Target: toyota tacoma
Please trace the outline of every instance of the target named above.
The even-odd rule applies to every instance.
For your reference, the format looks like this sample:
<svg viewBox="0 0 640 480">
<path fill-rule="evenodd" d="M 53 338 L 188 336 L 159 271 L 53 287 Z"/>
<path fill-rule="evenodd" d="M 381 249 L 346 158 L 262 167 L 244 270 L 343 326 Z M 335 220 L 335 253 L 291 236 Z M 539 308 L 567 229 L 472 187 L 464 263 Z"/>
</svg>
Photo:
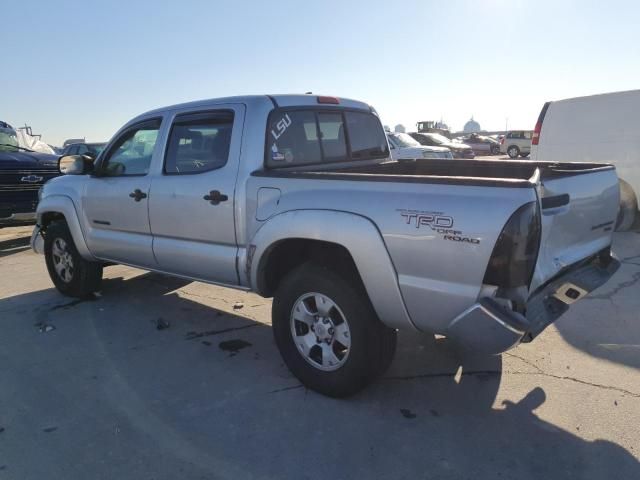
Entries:
<svg viewBox="0 0 640 480">
<path fill-rule="evenodd" d="M 31 245 L 43 254 L 53 283 L 65 295 L 81 297 L 99 289 L 104 265 L 116 263 L 257 293 L 273 299 L 272 322 L 276 343 L 287 366 L 305 386 L 327 395 L 341 397 L 357 392 L 386 370 L 394 355 L 397 330 L 442 334 L 463 347 L 495 355 L 533 339 L 577 301 L 607 281 L 620 265 L 611 252 L 612 232 L 620 199 L 615 167 L 605 164 L 458 160 L 393 162 L 383 127 L 374 109 L 366 103 L 342 98 L 310 95 L 267 95 L 223 98 L 176 105 L 147 112 L 125 124 L 96 159 L 75 155 L 61 157 L 58 164 L 63 175 L 44 184 Z"/>
</svg>

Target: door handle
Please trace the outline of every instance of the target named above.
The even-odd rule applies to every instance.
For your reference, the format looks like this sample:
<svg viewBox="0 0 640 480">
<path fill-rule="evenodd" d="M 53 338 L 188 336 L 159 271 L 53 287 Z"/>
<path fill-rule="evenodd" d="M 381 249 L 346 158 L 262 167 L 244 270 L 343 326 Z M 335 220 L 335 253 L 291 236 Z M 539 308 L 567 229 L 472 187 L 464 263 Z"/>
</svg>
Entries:
<svg viewBox="0 0 640 480">
<path fill-rule="evenodd" d="M 138 202 L 145 198 L 147 198 L 147 194 L 143 192 L 139 189 L 135 189 L 131 194 L 130 192 L 129 197 L 133 198 L 136 202 Z"/>
<path fill-rule="evenodd" d="M 203 196 L 203 199 L 210 202 L 213 205 L 217 205 L 221 202 L 227 201 L 228 200 L 228 196 L 221 193 L 220 191 L 216 190 L 211 190 L 207 195 Z"/>
</svg>

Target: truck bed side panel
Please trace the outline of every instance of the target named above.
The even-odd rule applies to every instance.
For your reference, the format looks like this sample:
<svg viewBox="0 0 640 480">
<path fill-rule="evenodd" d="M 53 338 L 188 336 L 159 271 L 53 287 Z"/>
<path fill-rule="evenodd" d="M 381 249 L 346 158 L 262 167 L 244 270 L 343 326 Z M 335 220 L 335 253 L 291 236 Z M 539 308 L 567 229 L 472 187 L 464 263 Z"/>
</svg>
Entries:
<svg viewBox="0 0 640 480">
<path fill-rule="evenodd" d="M 276 214 L 291 210 L 305 209 L 347 211 L 370 219 L 381 232 L 397 273 L 397 280 L 413 323 L 423 331 L 442 332 L 453 318 L 475 302 L 480 291 L 486 267 L 497 237 L 511 214 L 524 203 L 536 200 L 535 188 L 517 188 L 483 186 L 435 184 L 397 181 L 359 181 L 298 178 L 283 178 L 264 176 L 254 176 L 249 179 L 248 192 L 256 192 L 262 187 L 280 189 L 279 197 L 268 196 L 273 205 L 261 205 L 257 197 L 249 198 L 247 216 L 250 239 L 263 222 L 256 219 L 258 209 Z"/>
</svg>

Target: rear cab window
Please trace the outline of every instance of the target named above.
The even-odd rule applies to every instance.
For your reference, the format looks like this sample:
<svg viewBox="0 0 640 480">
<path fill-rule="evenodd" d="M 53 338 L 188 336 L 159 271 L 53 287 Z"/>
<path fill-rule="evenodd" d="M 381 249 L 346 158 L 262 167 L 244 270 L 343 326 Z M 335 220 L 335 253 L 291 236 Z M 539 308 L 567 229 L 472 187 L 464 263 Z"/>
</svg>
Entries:
<svg viewBox="0 0 640 480">
<path fill-rule="evenodd" d="M 379 119 L 375 114 L 365 111 L 336 108 L 309 107 L 305 108 L 279 109 L 272 111 L 268 119 L 265 163 L 268 168 L 278 168 L 305 165 L 313 165 L 385 158 L 389 156 L 388 146 L 385 134 Z"/>
</svg>

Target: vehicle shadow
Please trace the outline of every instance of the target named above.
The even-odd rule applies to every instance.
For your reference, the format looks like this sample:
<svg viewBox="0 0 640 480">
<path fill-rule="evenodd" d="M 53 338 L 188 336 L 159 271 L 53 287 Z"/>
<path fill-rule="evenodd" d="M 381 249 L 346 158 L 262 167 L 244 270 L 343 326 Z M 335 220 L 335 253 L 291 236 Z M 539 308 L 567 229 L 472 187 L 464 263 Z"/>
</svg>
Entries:
<svg viewBox="0 0 640 480">
<path fill-rule="evenodd" d="M 0 381 L 12 386 L 12 397 L 29 416 L 18 415 L 17 423 L 3 434 L 41 424 L 56 425 L 56 442 L 48 445 L 37 465 L 44 464 L 52 477 L 73 465 L 74 478 L 117 476 L 168 478 L 216 477 L 229 478 L 492 478 L 544 479 L 562 478 L 599 479 L 611 476 L 639 479 L 640 463 L 622 447 L 605 440 L 588 441 L 537 417 L 534 411 L 547 400 L 541 387 L 494 406 L 502 377 L 500 357 L 463 357 L 444 341 L 425 336 L 400 336 L 396 360 L 385 377 L 357 396 L 344 400 L 329 399 L 304 389 L 283 365 L 272 338 L 270 325 L 262 323 L 267 304 L 246 295 L 242 308 L 234 311 L 234 294 L 223 296 L 218 289 L 207 295 L 185 291 L 186 281 L 149 273 L 129 279 L 105 279 L 101 295 L 73 301 L 46 290 L 0 300 L 3 372 Z M 20 441 L 8 441 L 4 464 L 15 467 L 24 457 Z M 56 327 L 48 333 L 34 333 L 44 325 Z M 12 407 L 0 391 L 0 404 Z M 107 463 L 99 452 L 110 452 Z M 229 307 L 214 309 L 211 302 Z"/>
<path fill-rule="evenodd" d="M 555 326 L 565 341 L 574 347 L 598 358 L 640 369 L 640 322 L 638 322 L 638 312 L 640 308 L 640 244 L 640 233 L 626 232 L 615 234 L 613 248 L 621 262 L 621 266 L 617 273 L 604 285 L 571 307 L 568 313 L 555 322 Z"/>
<path fill-rule="evenodd" d="M 23 237 L 15 238 L 7 240 L 0 241 L 0 258 L 27 250 L 30 248 L 30 236 Z"/>
</svg>

